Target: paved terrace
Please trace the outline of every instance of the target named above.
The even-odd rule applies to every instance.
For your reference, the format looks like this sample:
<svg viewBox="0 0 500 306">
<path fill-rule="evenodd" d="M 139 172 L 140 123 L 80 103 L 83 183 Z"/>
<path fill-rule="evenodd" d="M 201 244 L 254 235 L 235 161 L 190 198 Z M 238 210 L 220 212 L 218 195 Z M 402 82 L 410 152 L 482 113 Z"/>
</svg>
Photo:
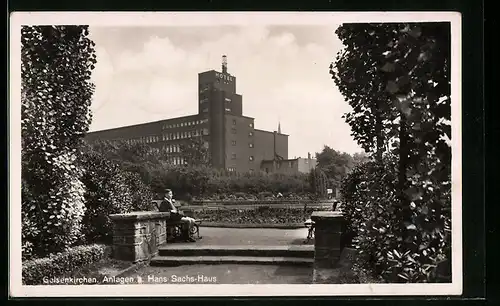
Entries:
<svg viewBox="0 0 500 306">
<path fill-rule="evenodd" d="M 275 246 L 298 245 L 304 245 L 304 242 L 307 236 L 307 228 L 293 229 L 274 229 L 252 228 L 222 228 L 200 227 L 200 236 L 203 238 L 192 243 L 185 243 L 179 242 L 167 244 L 167 246 L 177 247 L 181 247 L 185 245 L 191 247 L 201 247 L 222 245 L 227 246 Z"/>
</svg>

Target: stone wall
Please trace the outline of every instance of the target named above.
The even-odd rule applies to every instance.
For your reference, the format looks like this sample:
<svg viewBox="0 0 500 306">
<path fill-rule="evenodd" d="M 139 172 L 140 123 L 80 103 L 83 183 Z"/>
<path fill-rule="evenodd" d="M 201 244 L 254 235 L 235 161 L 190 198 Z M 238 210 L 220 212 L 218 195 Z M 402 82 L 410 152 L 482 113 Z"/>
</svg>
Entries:
<svg viewBox="0 0 500 306">
<path fill-rule="evenodd" d="M 109 215 L 113 222 L 113 258 L 121 260 L 136 262 L 145 261 L 149 260 L 158 253 L 158 246 L 165 244 L 167 239 L 166 222 L 170 215 L 168 212 L 133 212 L 131 213 Z"/>
<path fill-rule="evenodd" d="M 315 268 L 324 268 L 329 269 L 336 268 L 339 261 L 342 249 L 341 242 L 342 233 L 344 229 L 344 219 L 341 213 L 337 211 L 314 211 L 311 217 L 312 221 L 315 222 Z"/>
</svg>

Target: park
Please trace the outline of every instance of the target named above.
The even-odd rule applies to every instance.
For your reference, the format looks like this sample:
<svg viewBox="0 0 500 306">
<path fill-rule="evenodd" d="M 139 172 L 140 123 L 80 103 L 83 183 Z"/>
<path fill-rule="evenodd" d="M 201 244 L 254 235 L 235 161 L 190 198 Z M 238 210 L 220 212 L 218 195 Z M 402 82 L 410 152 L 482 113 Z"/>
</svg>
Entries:
<svg viewBox="0 0 500 306">
<path fill-rule="evenodd" d="M 199 142 L 178 147 L 184 163 L 172 163 L 168 151 L 152 150 L 147 144 L 122 141 L 84 141 L 92 120 L 91 105 L 95 87 L 91 80 L 92 72 L 99 64 L 88 26 L 26 26 L 22 28 L 22 113 L 21 192 L 22 280 L 24 285 L 39 285 L 155 283 L 281 284 L 408 283 L 451 283 L 451 206 L 450 39 L 449 23 L 343 24 L 333 33 L 344 45 L 325 70 L 350 109 L 341 117 L 350 129 L 352 137 L 364 152 L 353 154 L 325 145 L 315 155 L 317 164 L 307 173 L 277 173 L 262 171 L 237 172 L 213 167 L 209 152 Z M 175 240 L 179 225 L 170 212 L 158 211 L 157 203 L 167 189 L 173 190 L 179 212 L 196 221 L 193 243 Z M 282 162 L 275 157 L 272 164 Z"/>
</svg>

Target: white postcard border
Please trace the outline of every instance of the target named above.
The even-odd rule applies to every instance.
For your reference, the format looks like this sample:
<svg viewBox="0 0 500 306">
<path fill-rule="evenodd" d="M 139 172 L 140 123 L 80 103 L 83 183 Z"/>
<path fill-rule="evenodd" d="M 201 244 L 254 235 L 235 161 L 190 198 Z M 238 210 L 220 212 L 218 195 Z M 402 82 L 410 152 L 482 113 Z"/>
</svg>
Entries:
<svg viewBox="0 0 500 306">
<path fill-rule="evenodd" d="M 15 12 L 10 15 L 10 65 L 9 142 L 9 219 L 10 295 L 14 297 L 90 297 L 139 296 L 143 297 L 250 296 L 309 296 L 436 295 L 458 295 L 462 293 L 463 278 L 462 257 L 462 187 L 461 82 L 461 39 L 462 35 L 461 14 L 456 12 L 325 12 L 313 13 L 291 12 L 196 12 L 191 13 L 185 12 L 54 12 Z M 451 33 L 452 51 L 451 56 L 452 120 L 452 283 L 446 284 L 353 284 L 331 285 L 238 285 L 227 284 L 207 285 L 110 285 L 68 286 L 23 286 L 21 280 L 22 263 L 21 258 L 21 171 L 21 112 L 20 29 L 22 25 L 41 25 L 86 24 L 94 26 L 147 26 L 248 25 L 318 25 L 331 23 L 370 22 L 430 22 L 447 21 L 451 23 Z"/>
</svg>

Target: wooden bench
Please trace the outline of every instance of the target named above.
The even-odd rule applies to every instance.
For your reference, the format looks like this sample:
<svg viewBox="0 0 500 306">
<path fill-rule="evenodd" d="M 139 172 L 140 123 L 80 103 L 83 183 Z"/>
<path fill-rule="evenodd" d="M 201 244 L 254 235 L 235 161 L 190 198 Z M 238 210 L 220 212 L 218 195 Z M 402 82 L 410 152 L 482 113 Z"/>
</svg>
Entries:
<svg viewBox="0 0 500 306">
<path fill-rule="evenodd" d="M 172 237 L 167 240 L 174 241 L 179 240 L 182 236 L 182 227 L 184 223 L 183 221 L 179 220 L 167 220 L 166 225 L 168 234 L 167 237 Z M 195 223 L 193 227 L 191 229 L 191 234 L 190 232 L 191 237 L 199 239 L 203 239 L 200 235 L 200 224 L 201 224 L 203 220 L 201 219 L 195 219 Z"/>
</svg>

